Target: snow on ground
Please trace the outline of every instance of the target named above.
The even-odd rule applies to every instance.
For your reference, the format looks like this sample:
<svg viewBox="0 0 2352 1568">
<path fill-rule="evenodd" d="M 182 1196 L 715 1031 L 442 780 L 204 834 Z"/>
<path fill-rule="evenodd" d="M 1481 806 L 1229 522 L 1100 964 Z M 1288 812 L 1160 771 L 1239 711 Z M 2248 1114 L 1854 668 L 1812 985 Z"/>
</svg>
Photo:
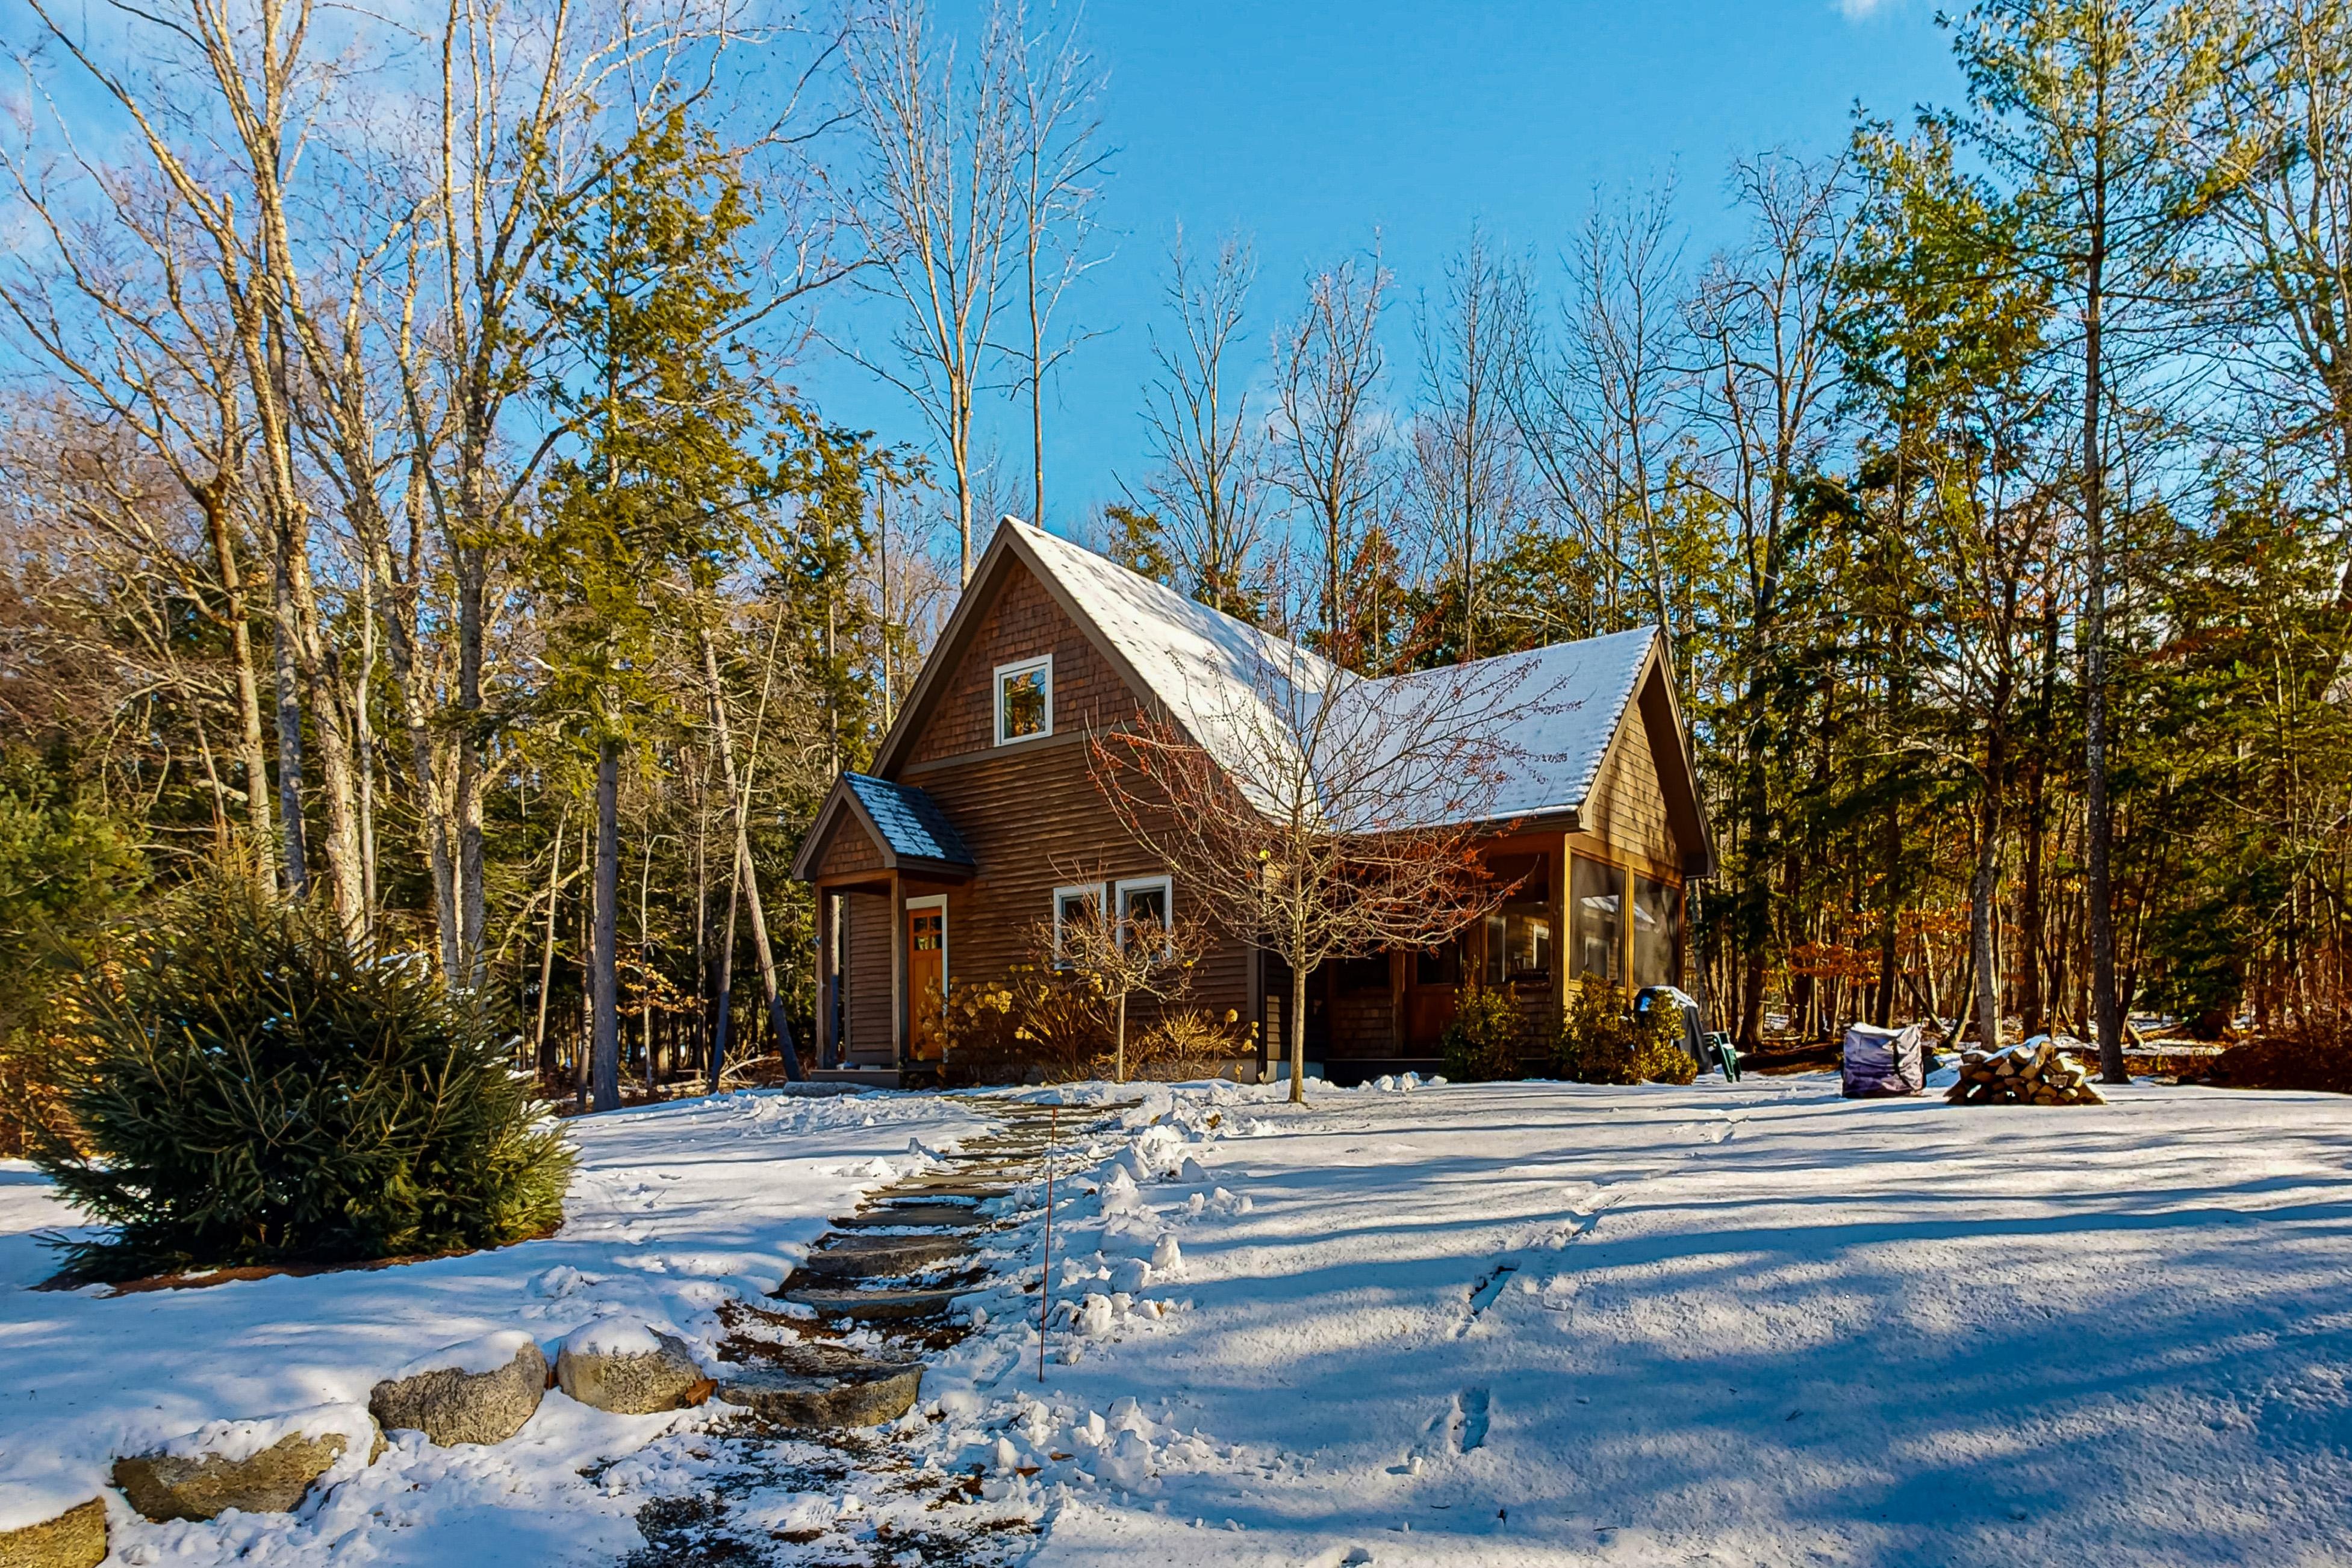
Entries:
<svg viewBox="0 0 2352 1568">
<path fill-rule="evenodd" d="M 1303 1111 L 1267 1089 L 1128 1089 L 1144 1103 L 1076 1131 L 1055 1179 L 1054 1332 L 1041 1384 L 1035 1324 L 1041 1183 L 1005 1199 L 982 1258 L 1002 1277 L 963 1304 L 977 1331 L 934 1358 L 919 1408 L 859 1455 L 714 1434 L 710 1414 L 611 1418 L 552 1395 L 520 1438 L 492 1450 L 402 1447 L 296 1518 L 128 1530 L 125 1562 L 617 1563 L 639 1546 L 643 1506 L 741 1550 L 646 1561 L 1251 1563 L 2304 1564 L 2340 1562 L 2352 1521 L 2352 1101 L 2133 1086 L 2105 1108 L 1950 1108 L 1937 1099 L 1848 1103 L 1817 1076 L 1677 1089 L 1521 1085 L 1316 1089 Z M 973 1126 L 950 1100 L 878 1095 L 826 1102 L 740 1099 L 574 1123 L 589 1154 L 574 1219 L 555 1241 L 416 1268 L 113 1299 L 18 1291 L 44 1266 L 21 1237 L 0 1240 L 0 1352 L 20 1373 L 0 1391 L 0 1477 L 26 1472 L 53 1443 L 85 1482 L 115 1433 L 167 1437 L 208 1419 L 350 1398 L 423 1349 L 509 1326 L 552 1339 L 608 1305 L 669 1320 L 709 1346 L 719 1293 L 765 1285 L 911 1134 L 938 1148 Z M 0 1230 L 57 1219 L 18 1170 L 0 1170 Z"/>
<path fill-rule="evenodd" d="M 731 1298 L 764 1295 L 859 1194 L 933 1162 L 909 1145 L 947 1150 L 990 1124 L 955 1100 L 909 1096 L 808 1097 L 755 1092 L 569 1122 L 582 1159 L 558 1236 L 498 1251 L 397 1267 L 121 1295 L 32 1289 L 56 1265 L 31 1232 L 75 1219 L 26 1164 L 0 1163 L 0 1529 L 50 1514 L 99 1490 L 113 1455 L 139 1451 L 216 1421 L 265 1417 L 324 1404 L 364 1404 L 373 1384 L 436 1347 L 520 1328 L 551 1347 L 574 1328 L 607 1314 L 628 1313 L 678 1331 L 707 1356 L 722 1333 L 713 1310 Z M 580 1470 L 635 1451 L 699 1414 L 628 1417 L 594 1412 L 552 1391 L 521 1435 L 499 1447 L 430 1448 L 413 1434 L 378 1464 L 296 1516 L 236 1516 L 215 1524 L 146 1525 L 115 1501 L 117 1558 L 124 1562 L 519 1563 L 614 1562 L 643 1543 L 632 1517 L 642 1501 L 581 1477 Z"/>
<path fill-rule="evenodd" d="M 1828 1077 L 1627 1089 L 1534 1084 L 1319 1095 L 1312 1110 L 1255 1105 L 1190 1156 L 1202 1179 L 1142 1188 L 1183 1252 L 1182 1310 L 1117 1328 L 1045 1384 L 1055 1413 L 1125 1412 L 1127 1486 L 1078 1485 L 1053 1514 L 1036 1563 L 2341 1563 L 2352 1519 L 2352 1105 L 2339 1097 L 2126 1087 L 2107 1108 L 1954 1108 L 1934 1100 L 1843 1102 Z"/>
</svg>

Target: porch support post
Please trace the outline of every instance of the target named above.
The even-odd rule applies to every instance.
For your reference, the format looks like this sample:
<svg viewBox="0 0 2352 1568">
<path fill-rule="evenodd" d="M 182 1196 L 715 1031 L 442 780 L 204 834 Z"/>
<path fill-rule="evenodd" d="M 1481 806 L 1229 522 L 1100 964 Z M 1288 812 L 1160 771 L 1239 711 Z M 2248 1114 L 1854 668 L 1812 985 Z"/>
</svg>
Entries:
<svg viewBox="0 0 2352 1568">
<path fill-rule="evenodd" d="M 1570 837 L 1564 833 L 1557 837 L 1551 852 L 1558 862 L 1553 874 L 1552 908 L 1554 951 L 1550 988 L 1555 1024 L 1564 1023 L 1568 998 L 1570 967 L 1573 953 L 1571 922 L 1575 911 L 1570 894 L 1572 858 Z"/>
<path fill-rule="evenodd" d="M 1633 910 L 1634 872 L 1631 865 L 1621 862 L 1617 868 L 1620 888 L 1621 971 L 1629 997 L 1635 989 L 1633 961 L 1635 940 L 1635 921 Z"/>
<path fill-rule="evenodd" d="M 1390 1057 L 1403 1058 L 1410 1054 L 1405 1026 L 1405 985 L 1406 967 L 1412 961 L 1411 955 L 1401 950 L 1391 950 L 1388 954 L 1390 1005 Z"/>
<path fill-rule="evenodd" d="M 891 1038 L 893 1068 L 902 1068 L 906 1058 L 906 1040 L 908 1018 L 907 987 L 906 922 L 902 883 L 898 873 L 893 871 L 887 895 L 891 931 Z"/>
<path fill-rule="evenodd" d="M 821 886 L 816 890 L 815 936 L 817 950 L 815 969 L 818 978 L 817 1058 L 820 1066 L 832 1066 L 840 1058 L 837 1021 L 839 1012 L 838 923 L 841 898 L 833 889 Z"/>
</svg>

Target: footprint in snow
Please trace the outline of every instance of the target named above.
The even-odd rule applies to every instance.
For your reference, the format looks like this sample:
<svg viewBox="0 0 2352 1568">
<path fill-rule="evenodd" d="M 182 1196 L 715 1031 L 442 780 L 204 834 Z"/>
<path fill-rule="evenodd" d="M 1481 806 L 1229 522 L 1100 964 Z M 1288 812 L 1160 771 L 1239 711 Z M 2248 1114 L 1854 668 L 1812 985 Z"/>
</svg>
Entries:
<svg viewBox="0 0 2352 1568">
<path fill-rule="evenodd" d="M 1452 1337 L 1458 1339 L 1466 1334 L 1502 1291 L 1507 1282 L 1518 1268 L 1517 1260 L 1499 1261 L 1471 1287 L 1465 1304 L 1466 1311 L 1455 1327 Z"/>
<path fill-rule="evenodd" d="M 1487 1388 L 1474 1385 L 1453 1395 L 1446 1407 L 1425 1426 L 1423 1442 L 1408 1454 L 1404 1465 L 1391 1468 L 1391 1474 L 1421 1475 L 1425 1456 L 1435 1451 L 1459 1456 L 1474 1451 L 1484 1446 L 1490 1427 L 1491 1399 Z"/>
</svg>

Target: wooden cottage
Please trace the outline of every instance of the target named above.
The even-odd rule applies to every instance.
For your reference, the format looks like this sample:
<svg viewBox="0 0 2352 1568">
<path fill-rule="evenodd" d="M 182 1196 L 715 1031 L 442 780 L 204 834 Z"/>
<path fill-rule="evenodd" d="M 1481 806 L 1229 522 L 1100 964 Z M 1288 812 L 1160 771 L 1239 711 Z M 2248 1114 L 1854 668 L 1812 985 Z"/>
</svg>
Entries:
<svg viewBox="0 0 2352 1568">
<path fill-rule="evenodd" d="M 995 980 L 1029 957 L 1037 930 L 1097 899 L 1122 914 L 1182 915 L 1187 891 L 1128 837 L 1090 776 L 1087 734 L 1148 711 L 1198 737 L 1220 698 L 1242 700 L 1270 645 L 1290 658 L 1312 658 L 1073 543 L 1008 518 L 1001 526 L 874 760 L 872 774 L 844 774 L 828 796 L 792 868 L 816 889 L 819 994 L 816 1047 L 823 1072 L 887 1081 L 933 1070 L 944 1049 L 940 1001 L 951 985 Z M 1517 884 L 1507 905 L 1437 951 L 1386 953 L 1329 964 L 1309 977 L 1305 1055 L 1335 1082 L 1435 1066 L 1458 988 L 1473 982 L 1509 989 L 1534 1021 L 1556 1013 L 1583 976 L 1638 985 L 1685 983 L 1685 890 L 1714 860 L 1662 637 L 1643 629 L 1515 655 L 1549 698 L 1526 718 L 1525 764 L 1504 785 L 1483 852 L 1495 873 Z M 1287 977 L 1277 962 L 1229 937 L 1201 959 L 1185 1005 L 1255 1022 L 1259 1046 L 1239 1074 L 1278 1072 L 1286 1050 Z"/>
</svg>

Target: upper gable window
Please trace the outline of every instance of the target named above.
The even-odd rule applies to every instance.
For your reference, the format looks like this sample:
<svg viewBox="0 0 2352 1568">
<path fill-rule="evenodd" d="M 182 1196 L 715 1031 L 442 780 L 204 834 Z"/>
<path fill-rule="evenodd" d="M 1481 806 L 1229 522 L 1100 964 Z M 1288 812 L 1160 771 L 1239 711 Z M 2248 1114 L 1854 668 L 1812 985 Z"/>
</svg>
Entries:
<svg viewBox="0 0 2352 1568">
<path fill-rule="evenodd" d="M 1052 661 L 1051 655 L 996 667 L 994 674 L 994 703 L 995 743 L 1000 744 L 1052 734 Z"/>
</svg>

